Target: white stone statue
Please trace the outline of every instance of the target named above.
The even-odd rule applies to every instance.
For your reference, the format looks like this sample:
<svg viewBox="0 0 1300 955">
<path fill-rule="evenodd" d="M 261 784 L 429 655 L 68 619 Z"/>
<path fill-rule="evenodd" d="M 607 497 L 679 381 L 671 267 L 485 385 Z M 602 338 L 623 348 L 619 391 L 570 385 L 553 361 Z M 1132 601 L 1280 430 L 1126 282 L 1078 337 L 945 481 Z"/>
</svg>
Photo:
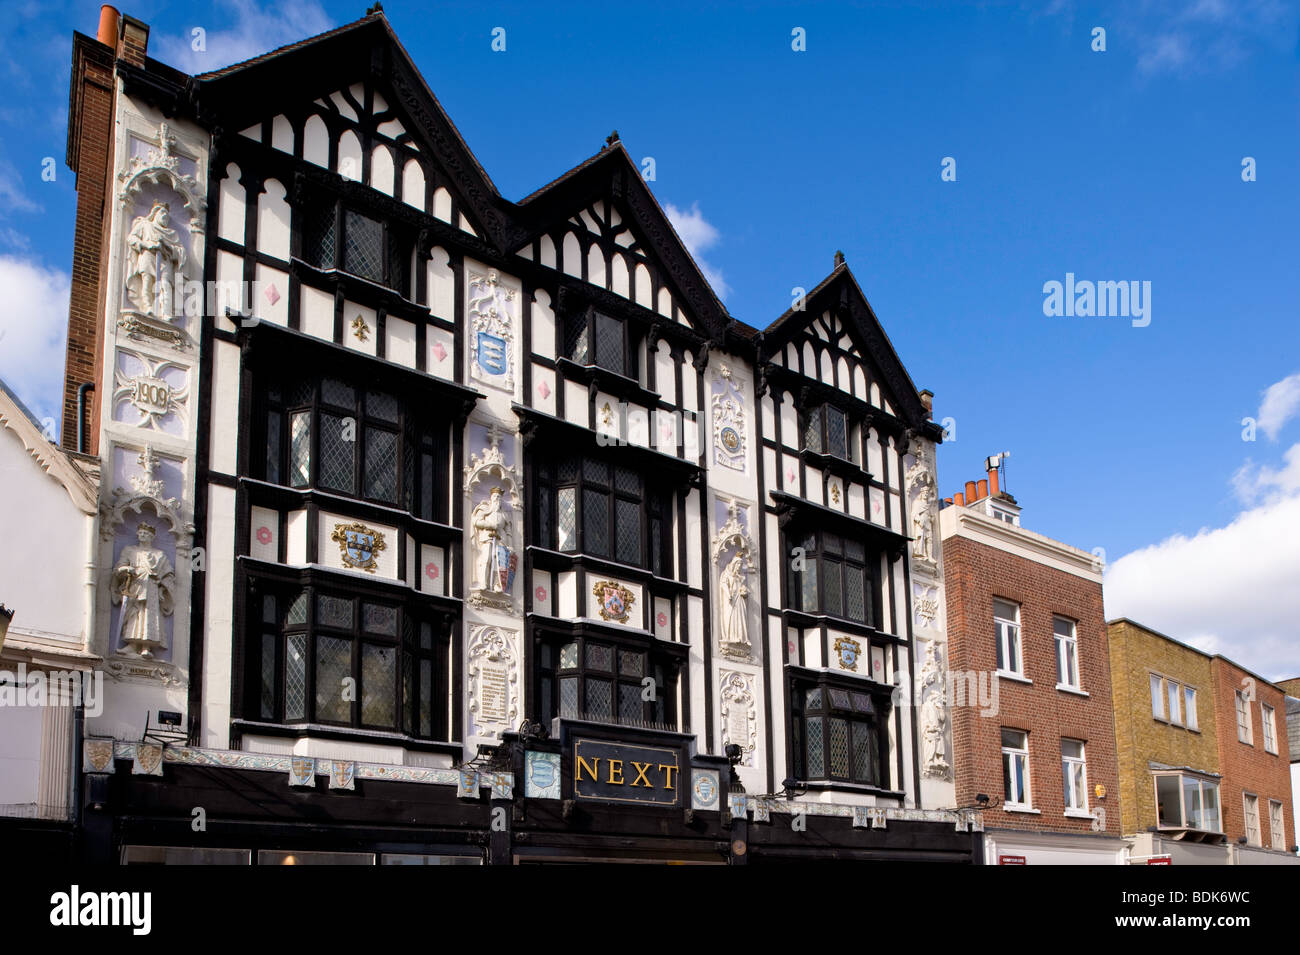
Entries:
<svg viewBox="0 0 1300 955">
<path fill-rule="evenodd" d="M 748 600 L 749 593 L 746 581 L 743 557 L 739 549 L 720 575 L 720 610 L 721 638 L 724 645 L 742 646 L 747 648 L 750 646 L 747 634 Z"/>
<path fill-rule="evenodd" d="M 947 722 L 947 706 L 945 680 L 942 666 L 938 657 L 937 642 L 930 640 L 927 644 L 926 658 L 920 674 L 922 703 L 921 707 L 922 761 L 924 775 L 947 778 L 949 767 L 946 754 L 945 733 Z"/>
<path fill-rule="evenodd" d="M 913 557 L 933 561 L 933 521 L 930 510 L 932 491 L 928 484 L 924 484 L 917 496 L 912 514 L 913 535 Z"/>
<path fill-rule="evenodd" d="M 148 215 L 136 217 L 132 224 L 127 240 L 127 293 L 138 312 L 170 321 L 174 313 L 173 304 L 174 290 L 185 261 L 185 251 L 176 231 L 168 227 L 169 211 L 165 203 L 155 201 Z"/>
<path fill-rule="evenodd" d="M 117 647 L 132 649 L 144 658 L 151 658 L 155 652 L 167 649 L 164 617 L 172 614 L 174 606 L 175 573 L 165 553 L 153 545 L 156 529 L 147 523 L 140 523 L 137 529 L 138 545 L 129 545 L 123 549 L 115 565 L 111 582 L 111 593 L 122 603 Z"/>
<path fill-rule="evenodd" d="M 491 487 L 488 498 L 475 506 L 471 514 L 471 522 L 474 558 L 473 588 L 497 593 L 510 594 L 513 579 L 511 560 L 513 555 L 510 514 L 502 505 L 502 488 Z"/>
</svg>

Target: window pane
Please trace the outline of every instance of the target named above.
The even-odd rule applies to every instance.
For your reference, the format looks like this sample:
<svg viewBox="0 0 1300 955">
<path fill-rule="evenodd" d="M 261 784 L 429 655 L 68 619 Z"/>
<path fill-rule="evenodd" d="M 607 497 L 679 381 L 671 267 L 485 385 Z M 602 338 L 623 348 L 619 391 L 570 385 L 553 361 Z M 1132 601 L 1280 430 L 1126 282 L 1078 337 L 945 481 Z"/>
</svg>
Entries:
<svg viewBox="0 0 1300 955">
<path fill-rule="evenodd" d="M 303 222 L 303 252 L 304 260 L 320 269 L 332 269 L 335 265 L 336 234 L 335 202 L 314 201 L 305 203 Z"/>
<path fill-rule="evenodd" d="M 356 429 L 355 420 L 350 418 L 345 421 L 344 417 L 328 413 L 321 413 L 321 419 L 319 480 L 322 487 L 348 493 L 354 492 L 354 450 L 356 442 Z"/>
<path fill-rule="evenodd" d="M 853 747 L 853 770 L 852 777 L 854 781 L 866 784 L 876 784 L 874 749 L 874 728 L 868 723 L 854 720 L 851 724 Z"/>
<path fill-rule="evenodd" d="M 1201 803 L 1201 792 L 1200 781 L 1192 777 L 1182 777 L 1184 808 L 1186 815 L 1186 826 L 1193 828 L 1203 828 L 1203 815 Z"/>
<path fill-rule="evenodd" d="M 433 456 L 424 452 L 420 457 L 420 494 L 417 513 L 424 520 L 434 520 L 439 516 L 435 514 L 435 500 L 439 489 L 435 488 L 434 471 L 434 461 Z M 550 501 L 544 493 L 541 497 L 548 506 Z M 549 547 L 549 537 L 544 539 Z"/>
<path fill-rule="evenodd" d="M 323 403 L 340 407 L 350 412 L 354 412 L 356 405 L 355 390 L 345 382 L 331 378 L 324 378 L 321 382 L 321 399 Z"/>
<path fill-rule="evenodd" d="M 828 690 L 832 706 L 838 709 L 848 709 L 850 704 L 848 691 L 832 688 Z"/>
<path fill-rule="evenodd" d="M 397 433 L 373 428 L 366 428 L 366 450 L 364 495 L 392 504 L 397 502 Z"/>
<path fill-rule="evenodd" d="M 1198 727 L 1196 708 L 1196 694 L 1195 689 L 1184 687 L 1184 715 L 1187 727 L 1194 729 Z"/>
<path fill-rule="evenodd" d="M 641 686 L 637 684 L 619 684 L 619 721 L 627 721 L 640 722 L 644 719 L 643 710 L 643 702 L 641 696 Z"/>
<path fill-rule="evenodd" d="M 1202 814 L 1203 827 L 1209 831 L 1218 832 L 1222 831 L 1219 812 L 1218 789 L 1218 784 L 1202 783 L 1202 801 L 1203 805 Z"/>
<path fill-rule="evenodd" d="M 269 483 L 278 484 L 281 480 L 281 471 L 282 449 L 281 445 L 283 422 L 283 415 L 279 412 L 271 412 L 267 418 L 267 442 L 265 478 Z"/>
<path fill-rule="evenodd" d="M 642 492 L 640 475 L 635 470 L 619 466 L 614 469 L 614 484 L 615 490 L 640 497 Z"/>
<path fill-rule="evenodd" d="M 366 415 L 394 425 L 399 424 L 399 404 L 394 396 L 381 392 L 366 392 Z"/>
<path fill-rule="evenodd" d="M 1006 748 L 1025 749 L 1025 732 L 1007 729 L 1002 729 L 1001 734 L 1002 746 Z"/>
<path fill-rule="evenodd" d="M 641 508 L 638 502 L 616 499 L 615 503 L 616 511 L 616 552 L 615 557 L 619 562 L 637 565 L 641 564 Z"/>
<path fill-rule="evenodd" d="M 419 733 L 424 736 L 433 736 L 433 661 L 424 658 L 420 663 L 419 704 Z"/>
<path fill-rule="evenodd" d="M 563 646 L 560 651 L 559 666 L 562 669 L 576 669 L 578 666 L 578 647 L 577 643 L 570 643 Z"/>
<path fill-rule="evenodd" d="M 844 554 L 848 559 L 860 562 L 865 561 L 865 553 L 864 544 L 859 540 L 852 538 L 844 538 Z"/>
<path fill-rule="evenodd" d="M 645 654 L 636 652 L 618 651 L 619 673 L 627 676 L 640 677 L 644 675 Z"/>
<path fill-rule="evenodd" d="M 1001 619 L 1008 621 L 1014 624 L 1019 622 L 1019 610 L 1018 605 L 1004 601 L 995 599 L 993 602 L 994 616 Z"/>
<path fill-rule="evenodd" d="M 803 571 L 796 571 L 800 579 L 801 591 L 801 609 L 806 612 L 815 612 L 819 609 L 817 593 L 817 563 L 815 559 L 805 559 Z"/>
<path fill-rule="evenodd" d="M 589 352 L 589 341 L 588 328 L 586 316 L 572 318 L 567 325 L 567 333 L 564 354 L 572 360 L 581 364 L 587 364 Z"/>
<path fill-rule="evenodd" d="M 1059 636 L 1074 638 L 1074 626 L 1073 622 L 1061 617 L 1053 617 L 1053 624 L 1054 633 Z"/>
<path fill-rule="evenodd" d="M 824 768 L 823 720 L 819 718 L 806 720 L 807 750 L 807 763 L 808 779 L 818 779 L 825 776 Z"/>
<path fill-rule="evenodd" d="M 1172 682 L 1167 682 L 1167 690 L 1169 709 L 1169 720 L 1176 723 L 1181 722 L 1179 708 L 1180 688 L 1179 684 Z"/>
<path fill-rule="evenodd" d="M 627 374 L 624 352 L 624 335 L 622 322 L 612 317 L 597 313 L 595 317 L 596 327 L 596 364 L 602 367 L 621 374 Z"/>
<path fill-rule="evenodd" d="M 589 488 L 584 488 L 583 497 L 583 549 L 585 553 L 601 556 L 610 556 L 609 498 L 608 493 L 595 491 Z"/>
<path fill-rule="evenodd" d="M 383 233 L 381 224 L 377 221 L 350 210 L 345 210 L 343 270 L 379 283 L 383 281 Z"/>
<path fill-rule="evenodd" d="M 289 472 L 290 485 L 294 487 L 306 487 L 310 482 L 311 428 L 310 421 L 311 417 L 309 412 L 297 412 L 290 417 L 291 442 Z"/>
<path fill-rule="evenodd" d="M 610 485 L 610 473 L 611 469 L 608 463 L 592 458 L 586 458 L 583 462 L 583 478 L 585 482 L 600 485 L 606 488 Z"/>
<path fill-rule="evenodd" d="M 613 652 L 611 647 L 592 643 L 586 643 L 586 664 L 588 668 L 608 672 L 612 670 Z"/>
<path fill-rule="evenodd" d="M 317 596 L 317 625 L 351 630 L 353 626 L 353 599 L 322 594 Z"/>
<path fill-rule="evenodd" d="M 573 551 L 577 549 L 576 542 L 576 489 L 571 486 L 557 490 L 557 546 L 560 551 Z"/>
<path fill-rule="evenodd" d="M 559 680 L 560 686 L 560 716 L 571 718 L 578 716 L 578 677 L 563 677 Z"/>
<path fill-rule="evenodd" d="M 839 409 L 828 407 L 826 411 L 827 431 L 827 453 L 844 458 L 848 458 L 847 443 L 847 430 L 844 412 Z"/>
<path fill-rule="evenodd" d="M 821 434 L 822 417 L 820 411 L 815 411 L 809 415 L 805 430 L 804 441 L 804 447 L 810 451 L 821 452 L 823 448 Z"/>
<path fill-rule="evenodd" d="M 820 688 L 815 688 L 805 691 L 804 708 L 809 711 L 820 711 L 823 707 L 823 690 Z"/>
<path fill-rule="evenodd" d="M 585 712 L 587 716 L 595 718 L 610 718 L 612 714 L 612 687 L 609 680 L 587 678 L 586 683 L 586 705 Z"/>
<path fill-rule="evenodd" d="M 845 583 L 845 615 L 850 618 L 862 622 L 867 622 L 867 606 L 865 598 L 865 569 L 846 564 L 844 569 Z"/>
<path fill-rule="evenodd" d="M 350 677 L 351 665 L 351 642 L 347 640 L 322 636 L 317 638 L 316 681 L 316 719 L 322 721 L 351 722 L 351 702 L 344 699 L 344 679 Z"/>
<path fill-rule="evenodd" d="M 307 620 L 308 595 L 304 590 L 295 595 L 286 612 L 285 621 L 285 627 L 305 624 Z"/>
<path fill-rule="evenodd" d="M 368 725 L 376 725 L 392 728 L 396 721 L 395 694 L 396 670 L 396 648 L 365 644 L 362 648 L 362 722 Z"/>
<path fill-rule="evenodd" d="M 366 603 L 363 607 L 363 628 L 367 633 L 391 636 L 396 636 L 397 630 L 397 608 L 389 606 Z M 429 627 L 425 623 L 424 628 Z"/>
<path fill-rule="evenodd" d="M 830 772 L 832 776 L 843 777 L 849 777 L 848 725 L 846 720 L 833 718 L 828 721 L 830 725 Z"/>
<path fill-rule="evenodd" d="M 824 560 L 823 565 L 823 611 L 830 614 L 843 615 L 843 596 L 841 590 L 842 581 L 841 572 L 841 565 L 839 561 Z"/>
<path fill-rule="evenodd" d="M 276 648 L 277 636 L 271 633 L 267 633 L 262 636 L 261 683 L 260 712 L 261 719 L 275 719 L 276 661 Z"/>
<path fill-rule="evenodd" d="M 1163 683 L 1162 677 L 1152 674 L 1150 677 L 1150 683 L 1152 706 L 1152 713 L 1153 717 L 1160 719 L 1164 718 L 1165 711 L 1164 706 Z"/>
<path fill-rule="evenodd" d="M 1158 822 L 1160 826 L 1179 827 L 1183 826 L 1180 798 L 1180 780 L 1178 776 L 1166 775 L 1156 777 L 1156 788 L 1158 815 Z"/>
</svg>

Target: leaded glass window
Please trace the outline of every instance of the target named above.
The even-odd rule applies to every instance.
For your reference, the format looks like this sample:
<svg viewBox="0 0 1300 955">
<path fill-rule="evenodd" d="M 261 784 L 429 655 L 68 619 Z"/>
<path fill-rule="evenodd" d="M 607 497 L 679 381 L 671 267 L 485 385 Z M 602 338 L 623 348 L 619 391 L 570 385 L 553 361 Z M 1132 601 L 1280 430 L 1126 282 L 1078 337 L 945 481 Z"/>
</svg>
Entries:
<svg viewBox="0 0 1300 955">
<path fill-rule="evenodd" d="M 882 734 L 887 723 L 888 702 L 882 702 L 879 714 L 870 694 L 840 686 L 829 686 L 796 681 L 792 685 L 791 761 L 796 777 L 803 780 L 851 783 L 886 788 L 888 779 L 885 764 L 882 760 Z"/>
</svg>

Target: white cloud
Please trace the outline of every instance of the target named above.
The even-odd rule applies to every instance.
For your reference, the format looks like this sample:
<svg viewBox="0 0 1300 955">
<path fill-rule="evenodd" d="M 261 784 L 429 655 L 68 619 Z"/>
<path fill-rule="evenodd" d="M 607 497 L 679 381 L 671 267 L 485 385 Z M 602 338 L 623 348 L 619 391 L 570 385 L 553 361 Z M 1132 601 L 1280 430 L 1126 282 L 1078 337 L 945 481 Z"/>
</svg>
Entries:
<svg viewBox="0 0 1300 955">
<path fill-rule="evenodd" d="M 28 196 L 24 189 L 20 173 L 7 160 L 0 160 L 0 214 L 6 215 L 16 212 L 40 212 L 42 207 Z"/>
<path fill-rule="evenodd" d="M 1257 417 L 1258 425 L 1272 440 L 1276 440 L 1279 431 L 1300 409 L 1300 373 L 1296 373 L 1273 384 L 1265 391 Z"/>
<path fill-rule="evenodd" d="M 1179 33 L 1159 35 L 1152 46 L 1138 58 L 1138 70 L 1145 73 L 1174 72 L 1181 71 L 1191 59 L 1191 43 L 1186 35 Z"/>
<path fill-rule="evenodd" d="M 1272 680 L 1300 675 L 1300 643 L 1296 639 L 1296 623 L 1300 615 L 1300 493 L 1293 491 L 1242 513 L 1226 527 L 1202 530 L 1192 537 L 1177 535 L 1122 557 L 1109 566 L 1104 579 L 1106 618 L 1124 616 L 1206 651 L 1220 653 Z"/>
<path fill-rule="evenodd" d="M 156 38 L 157 59 L 191 74 L 207 72 L 261 55 L 279 47 L 302 40 L 330 29 L 335 25 L 316 0 L 295 0 L 263 7 L 252 0 L 226 0 L 217 7 L 225 8 L 235 23 L 226 29 L 214 29 L 212 24 L 197 20 L 178 36 L 160 36 Z M 192 30 L 195 26 L 205 30 L 203 51 L 195 51 Z"/>
<path fill-rule="evenodd" d="M 664 203 L 664 210 L 674 228 L 706 279 L 720 299 L 725 299 L 730 290 L 721 271 L 708 263 L 702 256 L 702 252 L 714 246 L 720 239 L 719 230 L 705 219 L 697 202 L 692 204 L 689 210 L 684 210 L 670 203 Z"/>
<path fill-rule="evenodd" d="M 0 255 L 0 300 L 10 304 L 0 311 L 0 376 L 39 419 L 58 419 L 61 405 L 70 283 L 69 275 L 56 269 L 47 269 L 34 260 L 10 255 Z"/>
</svg>

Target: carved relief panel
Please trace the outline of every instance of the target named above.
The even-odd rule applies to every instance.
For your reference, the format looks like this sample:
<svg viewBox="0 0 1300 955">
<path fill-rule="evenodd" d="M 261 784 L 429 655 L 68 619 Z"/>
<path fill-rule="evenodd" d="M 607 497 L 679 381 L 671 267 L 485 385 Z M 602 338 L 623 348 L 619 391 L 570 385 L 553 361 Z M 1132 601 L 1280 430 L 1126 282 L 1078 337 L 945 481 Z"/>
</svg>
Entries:
<svg viewBox="0 0 1300 955">
<path fill-rule="evenodd" d="M 520 709 L 519 678 L 519 658 L 517 648 L 517 631 L 481 624 L 471 628 L 467 652 L 469 735 L 493 737 L 518 725 Z"/>
<path fill-rule="evenodd" d="M 751 633 L 756 633 L 758 596 L 752 589 L 757 587 L 756 560 L 757 548 L 751 533 L 752 505 L 740 501 L 719 496 L 714 502 L 716 534 L 711 544 L 711 560 L 716 577 L 715 598 L 719 652 L 727 658 L 748 661 L 752 659 L 754 650 Z"/>
</svg>

